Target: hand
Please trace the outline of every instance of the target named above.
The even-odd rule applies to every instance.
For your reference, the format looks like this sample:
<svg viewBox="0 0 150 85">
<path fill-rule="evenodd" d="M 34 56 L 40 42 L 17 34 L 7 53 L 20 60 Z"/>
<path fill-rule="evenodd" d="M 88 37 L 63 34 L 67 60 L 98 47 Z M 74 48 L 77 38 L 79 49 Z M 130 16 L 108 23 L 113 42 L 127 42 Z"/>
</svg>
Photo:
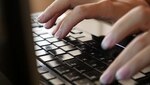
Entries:
<svg viewBox="0 0 150 85">
<path fill-rule="evenodd" d="M 149 65 L 150 65 L 150 7 L 148 6 L 138 6 L 140 7 L 136 7 L 129 12 L 121 18 L 113 25 L 113 29 L 104 39 L 102 43 L 102 47 L 105 49 L 111 48 L 113 46 L 129 35 L 136 32 L 142 31 L 142 34 L 138 35 L 123 51 L 108 68 L 103 74 L 100 79 L 101 82 L 105 84 L 111 83 L 114 79 L 116 76 L 116 79 L 121 80 L 123 80 L 128 79 L 141 70 Z"/>
<path fill-rule="evenodd" d="M 57 26 L 53 33 L 58 38 L 64 38 L 70 31 L 74 26 L 84 19 L 94 18 L 96 19 L 100 19 L 111 22 L 115 22 L 117 20 L 131 9 L 136 6 L 139 5 L 147 5 L 147 3 L 143 0 L 55 0 L 54 3 L 47 8 L 38 19 L 40 20 L 38 21 L 42 23 L 46 23 L 45 26 L 47 28 L 51 28 L 55 22 L 58 17 L 63 14 L 66 10 L 70 8 L 74 8 Z M 92 3 L 93 2 L 95 3 Z"/>
</svg>

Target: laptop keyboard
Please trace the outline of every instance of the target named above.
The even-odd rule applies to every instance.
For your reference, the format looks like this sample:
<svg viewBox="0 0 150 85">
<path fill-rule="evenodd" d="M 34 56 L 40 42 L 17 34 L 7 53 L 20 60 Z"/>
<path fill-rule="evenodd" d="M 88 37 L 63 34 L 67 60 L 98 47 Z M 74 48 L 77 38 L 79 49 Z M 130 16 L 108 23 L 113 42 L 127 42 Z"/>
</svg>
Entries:
<svg viewBox="0 0 150 85">
<path fill-rule="evenodd" d="M 129 41 L 127 42 L 122 42 L 118 44 L 113 48 L 109 50 L 105 51 L 100 47 L 100 43 L 104 37 L 105 36 L 98 37 L 85 33 L 75 29 L 72 30 L 67 37 L 61 40 L 60 40 L 56 38 L 45 30 L 44 29 L 43 25 L 42 25 L 35 21 L 34 20 L 37 15 L 35 15 L 31 18 L 33 18 L 32 24 L 33 30 L 33 34 L 35 47 L 35 51 L 37 58 L 37 65 L 38 71 L 44 81 L 50 85 L 100 85 L 99 80 L 99 78 L 101 75 L 112 62 L 121 51 L 122 51 Z M 111 84 L 113 85 L 133 85 L 137 84 L 142 85 L 150 85 L 150 67 L 144 69 L 140 72 L 138 73 L 130 79 L 125 81 L 115 81 Z M 90 35 L 91 37 L 90 38 L 86 36 L 86 35 Z"/>
</svg>

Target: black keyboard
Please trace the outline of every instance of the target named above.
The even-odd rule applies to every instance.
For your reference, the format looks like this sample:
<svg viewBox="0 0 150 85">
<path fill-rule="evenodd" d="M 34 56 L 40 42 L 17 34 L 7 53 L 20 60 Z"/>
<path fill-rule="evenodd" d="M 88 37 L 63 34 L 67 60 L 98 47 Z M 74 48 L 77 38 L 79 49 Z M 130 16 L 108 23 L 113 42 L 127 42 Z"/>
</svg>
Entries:
<svg viewBox="0 0 150 85">
<path fill-rule="evenodd" d="M 109 50 L 103 50 L 100 46 L 101 41 L 103 40 L 104 36 L 96 37 L 87 33 L 79 31 L 80 30 L 73 29 L 65 39 L 60 40 L 56 38 L 52 35 L 45 31 L 43 25 L 42 25 L 35 21 L 34 20 L 37 15 L 33 15 L 35 16 L 32 16 L 33 20 L 32 23 L 34 40 L 36 56 L 37 56 L 37 66 L 39 74 L 40 74 L 43 81 L 50 85 L 100 85 L 99 80 L 99 78 L 101 75 L 117 56 L 132 39 L 131 37 L 130 37 L 124 41 L 118 44 L 116 44 L 116 46 Z M 111 84 L 113 85 L 133 85 L 137 84 L 142 85 L 150 85 L 150 69 L 146 68 L 148 69 L 143 70 L 134 76 L 130 79 L 125 81 L 115 81 Z M 89 36 L 87 38 L 86 34 L 87 35 Z"/>
</svg>

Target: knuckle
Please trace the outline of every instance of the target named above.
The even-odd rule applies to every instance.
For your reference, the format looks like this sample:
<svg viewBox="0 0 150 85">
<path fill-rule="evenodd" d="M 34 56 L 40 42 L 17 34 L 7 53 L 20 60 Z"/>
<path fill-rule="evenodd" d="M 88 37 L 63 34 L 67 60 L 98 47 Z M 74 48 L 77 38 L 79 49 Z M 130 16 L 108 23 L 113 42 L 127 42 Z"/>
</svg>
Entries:
<svg viewBox="0 0 150 85">
<path fill-rule="evenodd" d="M 75 11 L 76 12 L 80 14 L 86 14 L 87 10 L 88 10 L 87 6 L 83 5 L 79 6 L 78 6 L 74 9 Z"/>
<path fill-rule="evenodd" d="M 136 38 L 134 43 L 138 46 L 140 46 L 145 47 L 147 44 L 147 39 L 144 34 L 142 35 L 141 35 Z"/>
<path fill-rule="evenodd" d="M 139 17 L 143 18 L 147 18 L 147 17 L 149 13 L 149 11 L 147 7 L 143 6 L 138 6 L 136 11 L 138 12 L 136 13 L 140 13 L 140 16 Z"/>
</svg>

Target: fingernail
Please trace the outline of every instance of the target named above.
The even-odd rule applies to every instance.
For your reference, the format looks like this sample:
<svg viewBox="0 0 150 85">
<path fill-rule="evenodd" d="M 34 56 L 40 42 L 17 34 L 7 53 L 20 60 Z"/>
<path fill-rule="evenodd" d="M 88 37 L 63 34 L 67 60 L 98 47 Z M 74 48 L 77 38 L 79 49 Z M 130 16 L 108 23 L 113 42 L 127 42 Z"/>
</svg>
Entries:
<svg viewBox="0 0 150 85">
<path fill-rule="evenodd" d="M 44 17 L 44 15 L 42 14 L 38 16 L 37 20 L 40 22 L 42 22 Z"/>
<path fill-rule="evenodd" d="M 47 25 L 49 24 L 45 24 L 44 26 L 46 29 L 51 28 Z"/>
<path fill-rule="evenodd" d="M 55 37 L 60 39 L 62 34 L 61 30 L 60 32 L 59 30 L 58 32 L 56 32 L 55 36 L 54 34 Z"/>
<path fill-rule="evenodd" d="M 105 37 L 101 44 L 101 47 L 105 50 L 110 48 L 110 46 L 111 48 L 114 43 L 114 41 L 110 36 L 109 34 L 107 37 L 106 35 L 106 39 Z"/>
<path fill-rule="evenodd" d="M 131 73 L 130 73 L 129 69 L 125 68 L 122 68 L 118 70 L 116 74 L 116 79 L 119 80 L 124 80 L 130 78 Z"/>
<path fill-rule="evenodd" d="M 109 73 L 104 73 L 100 78 L 100 83 L 105 84 L 110 84 L 113 80 L 113 76 Z"/>
</svg>

